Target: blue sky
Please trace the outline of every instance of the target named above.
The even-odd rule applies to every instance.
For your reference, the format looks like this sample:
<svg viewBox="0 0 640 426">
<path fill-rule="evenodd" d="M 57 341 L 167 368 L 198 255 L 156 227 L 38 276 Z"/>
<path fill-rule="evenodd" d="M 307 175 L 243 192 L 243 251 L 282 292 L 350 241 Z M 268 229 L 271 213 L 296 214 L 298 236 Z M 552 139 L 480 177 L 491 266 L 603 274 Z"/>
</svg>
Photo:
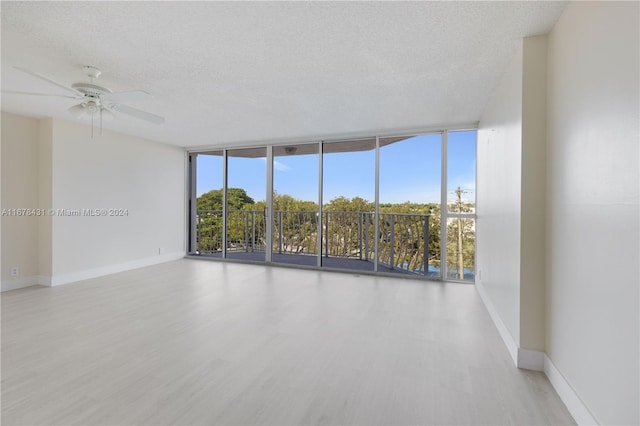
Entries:
<svg viewBox="0 0 640 426">
<path fill-rule="evenodd" d="M 440 202 L 440 162 L 441 153 L 440 135 L 423 135 L 404 140 L 381 148 L 380 153 L 380 203 L 399 203 L 407 201 L 418 203 Z M 357 152 L 324 154 L 324 170 L 323 197 L 325 203 L 340 195 L 351 198 L 357 196 L 373 201 L 375 193 L 375 150 Z M 278 193 L 287 194 L 299 199 L 317 201 L 318 183 L 318 155 L 313 155 L 275 156 L 274 173 L 274 188 Z M 472 201 L 475 196 L 475 170 L 476 154 L 475 145 L 476 131 L 460 132 L 449 132 L 448 155 L 448 197 L 451 201 L 455 196 L 452 192 L 458 185 L 465 191 L 464 198 Z M 229 187 L 243 187 L 255 201 L 265 200 L 266 184 L 266 161 L 262 158 L 255 159 L 229 157 Z M 199 155 L 197 169 L 197 195 L 222 187 L 222 156 Z"/>
</svg>

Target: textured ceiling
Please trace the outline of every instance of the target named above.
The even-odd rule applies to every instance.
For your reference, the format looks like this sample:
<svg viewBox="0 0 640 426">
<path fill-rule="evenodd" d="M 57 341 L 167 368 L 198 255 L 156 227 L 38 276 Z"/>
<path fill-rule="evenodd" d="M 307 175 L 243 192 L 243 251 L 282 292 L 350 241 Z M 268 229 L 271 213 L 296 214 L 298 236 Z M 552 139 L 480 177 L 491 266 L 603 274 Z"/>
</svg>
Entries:
<svg viewBox="0 0 640 426">
<path fill-rule="evenodd" d="M 150 124 L 120 114 L 105 128 L 185 147 L 247 145 L 260 141 L 280 141 L 425 128 L 476 122 L 522 37 L 549 32 L 567 3 L 563 2 L 32 2 L 2 2 L 2 89 L 51 93 L 65 92 L 12 68 L 16 65 L 34 70 L 67 84 L 84 79 L 80 66 L 93 65 L 104 71 L 99 81 L 115 91 L 143 89 L 153 94 L 153 98 L 128 103 L 135 107 L 167 117 L 163 125 Z M 6 94 L 2 96 L 2 110 L 22 114 L 73 119 L 66 110 L 74 100 Z"/>
</svg>

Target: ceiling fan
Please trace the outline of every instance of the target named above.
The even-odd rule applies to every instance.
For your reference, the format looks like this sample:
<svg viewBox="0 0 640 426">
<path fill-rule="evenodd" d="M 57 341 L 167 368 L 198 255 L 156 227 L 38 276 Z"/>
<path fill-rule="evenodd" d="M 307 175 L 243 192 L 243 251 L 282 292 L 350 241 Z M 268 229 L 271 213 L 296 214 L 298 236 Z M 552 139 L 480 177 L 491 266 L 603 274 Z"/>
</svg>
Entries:
<svg viewBox="0 0 640 426">
<path fill-rule="evenodd" d="M 100 121 L 100 131 L 102 135 L 102 120 L 109 121 L 113 118 L 112 110 L 155 124 L 162 124 L 166 120 L 162 117 L 121 103 L 119 102 L 140 99 L 150 96 L 148 92 L 141 90 L 135 90 L 119 92 L 114 92 L 110 89 L 95 82 L 102 73 L 98 68 L 90 66 L 83 66 L 83 71 L 88 76 L 90 81 L 76 82 L 68 86 L 58 82 L 40 73 L 24 68 L 15 66 L 15 69 L 40 79 L 67 91 L 72 95 L 49 94 L 14 91 L 2 91 L 2 93 L 13 94 L 58 97 L 74 99 L 80 101 L 78 104 L 71 106 L 68 110 L 78 118 L 92 119 L 92 138 L 93 136 L 93 120 L 97 117 Z"/>
</svg>

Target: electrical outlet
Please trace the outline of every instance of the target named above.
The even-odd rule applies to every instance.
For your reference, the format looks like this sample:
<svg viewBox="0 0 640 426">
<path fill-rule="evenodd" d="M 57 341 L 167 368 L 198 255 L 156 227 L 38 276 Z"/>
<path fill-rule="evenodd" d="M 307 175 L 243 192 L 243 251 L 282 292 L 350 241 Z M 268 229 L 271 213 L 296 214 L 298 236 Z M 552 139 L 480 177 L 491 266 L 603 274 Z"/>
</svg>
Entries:
<svg viewBox="0 0 640 426">
<path fill-rule="evenodd" d="M 13 275 L 14 277 L 19 275 L 19 267 L 15 266 L 16 267 L 12 267 L 10 272 L 12 277 Z"/>
</svg>

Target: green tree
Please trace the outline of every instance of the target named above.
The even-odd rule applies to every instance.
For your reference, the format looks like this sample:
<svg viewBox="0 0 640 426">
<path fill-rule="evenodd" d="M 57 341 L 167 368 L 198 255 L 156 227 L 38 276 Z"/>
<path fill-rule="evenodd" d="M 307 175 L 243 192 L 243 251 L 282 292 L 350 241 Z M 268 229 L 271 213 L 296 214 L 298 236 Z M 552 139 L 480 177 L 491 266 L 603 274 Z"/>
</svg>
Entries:
<svg viewBox="0 0 640 426">
<path fill-rule="evenodd" d="M 374 227 L 373 213 L 374 209 L 374 203 L 360 197 L 349 198 L 344 196 L 337 196 L 324 205 L 324 227 L 323 246 L 325 251 L 331 256 L 367 258 L 372 258 Z M 369 241 L 368 250 L 360 244 Z"/>
<path fill-rule="evenodd" d="M 196 232 L 197 244 L 197 250 L 201 253 L 210 253 L 222 251 L 222 231 L 223 189 L 216 189 L 203 194 L 196 199 L 197 213 L 197 228 Z M 244 244 L 245 234 L 241 226 L 241 214 L 237 212 L 255 204 L 254 200 L 248 196 L 245 190 L 241 188 L 230 188 L 227 190 L 228 208 L 228 220 L 229 228 L 227 237 L 228 241 L 234 244 Z"/>
<path fill-rule="evenodd" d="M 381 234 L 379 244 L 379 258 L 385 263 L 389 263 L 391 259 L 391 226 L 392 214 L 394 223 L 393 232 L 394 236 L 393 259 L 394 265 L 414 271 L 421 270 L 423 266 L 424 240 L 424 223 L 428 220 L 428 228 L 427 261 L 430 266 L 440 266 L 440 209 L 438 204 L 430 203 L 417 203 L 405 202 L 403 203 L 389 203 L 380 205 L 380 218 L 379 229 Z"/>
<path fill-rule="evenodd" d="M 324 205 L 324 210 L 332 212 L 374 212 L 374 203 L 368 201 L 360 197 L 354 197 L 350 199 L 343 196 L 339 196 L 334 198 L 328 203 Z"/>
<path fill-rule="evenodd" d="M 223 210 L 223 189 L 216 189 L 203 194 L 197 198 L 197 210 Z M 239 210 L 243 209 L 245 205 L 252 205 L 256 203 L 252 198 L 248 196 L 245 190 L 241 188 L 230 188 L 227 190 L 228 206 L 228 210 Z"/>
<path fill-rule="evenodd" d="M 305 254 L 317 254 L 317 218 L 318 204 L 311 201 L 304 201 L 285 194 L 274 192 L 273 199 L 274 212 L 273 215 L 274 224 L 273 233 L 273 250 L 279 252 Z"/>
</svg>

